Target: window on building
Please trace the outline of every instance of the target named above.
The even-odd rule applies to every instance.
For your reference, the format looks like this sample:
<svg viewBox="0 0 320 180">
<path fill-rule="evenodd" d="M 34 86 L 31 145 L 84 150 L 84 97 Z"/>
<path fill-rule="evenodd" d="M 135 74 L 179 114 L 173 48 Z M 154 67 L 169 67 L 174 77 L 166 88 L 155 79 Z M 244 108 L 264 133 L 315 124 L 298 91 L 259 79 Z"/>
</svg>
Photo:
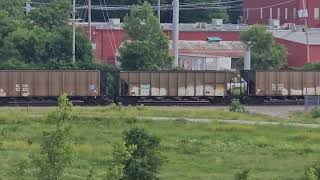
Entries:
<svg viewBox="0 0 320 180">
<path fill-rule="evenodd" d="M 293 8 L 293 19 L 296 20 L 297 10 L 296 8 Z"/>
<path fill-rule="evenodd" d="M 273 12 L 272 8 L 271 7 L 270 10 L 270 19 L 273 19 L 272 11 Z"/>
<path fill-rule="evenodd" d="M 277 19 L 280 20 L 281 16 L 280 12 L 280 8 L 278 8 L 277 11 Z"/>
<path fill-rule="evenodd" d="M 320 18 L 320 13 L 319 8 L 314 8 L 314 19 L 319 20 Z"/>
<path fill-rule="evenodd" d="M 260 19 L 263 19 L 263 9 L 261 7 L 260 15 Z"/>
<path fill-rule="evenodd" d="M 285 8 L 285 20 L 289 19 L 288 18 L 288 8 Z"/>
</svg>

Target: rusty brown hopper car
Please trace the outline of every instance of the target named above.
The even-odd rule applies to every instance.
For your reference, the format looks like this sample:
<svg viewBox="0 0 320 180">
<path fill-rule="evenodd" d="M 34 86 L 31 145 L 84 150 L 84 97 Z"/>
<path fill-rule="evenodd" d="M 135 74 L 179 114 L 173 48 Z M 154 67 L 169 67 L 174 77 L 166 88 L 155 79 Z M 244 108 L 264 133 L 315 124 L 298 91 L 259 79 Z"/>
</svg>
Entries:
<svg viewBox="0 0 320 180">
<path fill-rule="evenodd" d="M 272 97 L 275 96 L 293 96 L 298 97 L 296 96 L 315 95 L 320 95 L 320 72 L 312 71 L 308 72 L 304 71 L 305 72 L 295 71 L 248 71 L 242 74 L 248 83 L 248 89 L 249 95 L 262 96 Z"/>
<path fill-rule="evenodd" d="M 235 76 L 235 72 L 225 71 L 125 71 L 120 73 L 120 96 L 125 97 L 223 97 L 228 96 L 227 89 L 227 85 Z"/>
<path fill-rule="evenodd" d="M 19 97 L 56 97 L 62 95 L 60 94 L 66 93 L 70 96 L 83 96 L 90 97 L 99 96 L 100 90 L 100 71 L 71 71 L 65 70 L 61 71 L 33 70 L 2 70 L 0 73 L 0 98 Z"/>
</svg>

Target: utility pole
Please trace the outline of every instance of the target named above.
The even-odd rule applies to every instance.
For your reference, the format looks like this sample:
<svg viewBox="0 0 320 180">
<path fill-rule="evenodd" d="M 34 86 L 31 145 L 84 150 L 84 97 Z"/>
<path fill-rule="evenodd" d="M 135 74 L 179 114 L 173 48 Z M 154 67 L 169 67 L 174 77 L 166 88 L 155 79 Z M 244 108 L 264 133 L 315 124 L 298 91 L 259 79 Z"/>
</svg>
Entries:
<svg viewBox="0 0 320 180">
<path fill-rule="evenodd" d="M 161 23 L 161 0 L 158 0 L 158 10 L 157 8 L 158 13 L 159 23 Z"/>
<path fill-rule="evenodd" d="M 306 0 L 303 0 L 303 7 L 304 13 L 302 17 L 304 17 L 305 25 L 306 40 L 307 46 L 307 63 L 310 63 L 310 48 L 309 43 L 308 28 L 308 12 L 307 7 Z"/>
<path fill-rule="evenodd" d="M 25 3 L 25 8 L 24 6 L 25 14 L 28 15 L 30 14 L 28 13 L 30 13 L 32 9 L 31 5 L 30 0 L 27 0 Z"/>
<path fill-rule="evenodd" d="M 244 70 L 251 70 L 251 50 L 250 46 L 248 46 L 245 53 L 244 66 Z"/>
<path fill-rule="evenodd" d="M 173 0 L 173 44 L 174 62 L 174 66 L 176 69 L 179 65 L 179 0 Z"/>
<path fill-rule="evenodd" d="M 75 24 L 76 18 L 75 20 L 76 16 L 76 11 L 75 7 L 76 5 L 75 0 L 73 0 L 72 16 L 73 35 L 72 50 L 72 62 L 75 63 L 76 59 L 75 61 L 76 57 L 75 59 L 76 53 L 76 22 Z"/>
<path fill-rule="evenodd" d="M 91 23 L 92 19 L 92 9 L 91 4 L 92 6 L 91 1 L 92 0 L 88 0 L 88 19 L 89 33 L 89 38 L 91 43 L 92 39 L 92 27 Z"/>
</svg>

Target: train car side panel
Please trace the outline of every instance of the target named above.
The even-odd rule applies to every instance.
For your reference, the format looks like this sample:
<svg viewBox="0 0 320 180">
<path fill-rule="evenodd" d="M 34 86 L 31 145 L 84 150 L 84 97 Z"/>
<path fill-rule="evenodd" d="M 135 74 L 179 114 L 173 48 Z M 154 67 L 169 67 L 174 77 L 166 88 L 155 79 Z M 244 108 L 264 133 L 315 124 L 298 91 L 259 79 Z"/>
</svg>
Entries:
<svg viewBox="0 0 320 180">
<path fill-rule="evenodd" d="M 302 90 L 303 88 L 303 73 L 301 72 L 290 72 L 290 95 L 293 96 L 302 96 L 303 94 Z"/>
<path fill-rule="evenodd" d="M 149 71 L 134 71 L 130 72 L 120 72 L 121 83 L 121 87 L 120 91 L 122 96 L 133 97 L 179 97 L 211 97 L 215 96 L 222 97 L 227 96 L 227 84 L 235 77 L 235 73 L 231 72 L 205 71 L 157 71 L 153 72 Z"/>
<path fill-rule="evenodd" d="M 74 96 L 81 97 L 85 96 L 92 97 L 99 96 L 100 90 L 100 71 L 55 71 L 33 70 L 26 70 L 12 71 L 6 70 L 8 71 L 0 71 L 0 97 L 57 97 L 66 92 L 70 96 Z"/>
</svg>

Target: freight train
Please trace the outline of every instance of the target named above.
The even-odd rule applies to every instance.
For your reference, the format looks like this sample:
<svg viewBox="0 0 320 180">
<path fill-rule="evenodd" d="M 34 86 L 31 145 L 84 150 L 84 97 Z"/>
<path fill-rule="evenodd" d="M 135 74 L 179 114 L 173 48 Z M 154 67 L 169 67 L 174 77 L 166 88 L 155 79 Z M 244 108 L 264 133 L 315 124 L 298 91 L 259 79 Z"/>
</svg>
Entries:
<svg viewBox="0 0 320 180">
<path fill-rule="evenodd" d="M 67 93 L 72 102 L 81 104 L 92 105 L 105 105 L 113 102 L 127 104 L 169 103 L 196 103 L 205 102 L 213 104 L 228 104 L 234 97 L 248 103 L 262 103 L 271 99 L 288 100 L 300 100 L 307 96 L 320 96 L 320 72 L 314 71 L 242 71 L 238 73 L 230 71 L 178 71 L 174 70 L 158 71 L 123 71 L 108 73 L 96 70 L 60 70 L 56 71 L 42 70 L 2 70 L 0 73 L 0 105 L 17 104 L 26 104 L 56 102 L 59 95 L 63 93 Z"/>
</svg>

